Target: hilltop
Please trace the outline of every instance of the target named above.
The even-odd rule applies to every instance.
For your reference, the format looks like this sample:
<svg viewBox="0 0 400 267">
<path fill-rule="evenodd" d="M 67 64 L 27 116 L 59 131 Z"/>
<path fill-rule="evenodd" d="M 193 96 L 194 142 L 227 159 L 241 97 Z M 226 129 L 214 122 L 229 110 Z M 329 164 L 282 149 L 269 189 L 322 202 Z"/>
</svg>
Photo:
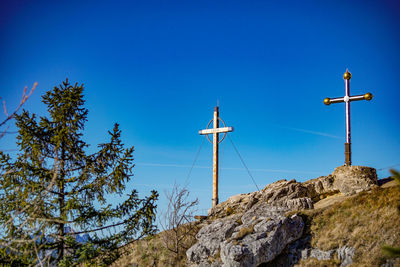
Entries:
<svg viewBox="0 0 400 267">
<path fill-rule="evenodd" d="M 330 175 L 324 176 L 301 183 L 294 180 L 281 180 L 271 184 L 259 191 L 233 196 L 210 211 L 207 217 L 198 217 L 198 221 L 192 223 L 193 233 L 185 238 L 186 253 L 175 257 L 164 248 L 162 240 L 165 232 L 138 242 L 124 249 L 126 254 L 114 266 L 273 266 L 393 266 L 400 264 L 399 260 L 390 259 L 380 248 L 385 245 L 396 246 L 400 245 L 400 218 L 398 208 L 400 201 L 400 187 L 386 179 L 384 184 L 378 181 L 375 169 L 361 166 L 340 166 Z"/>
</svg>

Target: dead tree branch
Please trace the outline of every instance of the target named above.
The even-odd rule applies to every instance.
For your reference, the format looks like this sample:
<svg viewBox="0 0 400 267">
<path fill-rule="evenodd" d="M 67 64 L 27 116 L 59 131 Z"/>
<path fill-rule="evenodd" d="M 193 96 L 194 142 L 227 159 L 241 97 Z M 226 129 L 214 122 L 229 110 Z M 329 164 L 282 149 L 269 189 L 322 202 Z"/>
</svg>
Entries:
<svg viewBox="0 0 400 267">
<path fill-rule="evenodd" d="M 192 245 L 196 231 L 196 227 L 192 220 L 194 214 L 197 210 L 195 208 L 198 204 L 198 199 L 193 200 L 189 200 L 189 196 L 190 194 L 186 187 L 181 188 L 175 183 L 171 191 L 166 193 L 168 204 L 167 210 L 162 215 L 162 219 L 160 220 L 160 224 L 164 231 L 162 235 L 164 244 L 167 249 L 175 255 L 175 260 L 179 261 L 180 257 L 184 257 L 184 252 Z"/>
<path fill-rule="evenodd" d="M 36 81 L 27 95 L 27 87 L 24 88 L 20 103 L 18 107 L 10 114 L 8 113 L 5 100 L 3 100 L 3 111 L 6 117 L 1 123 L 0 121 L 0 127 L 2 127 L 4 125 L 16 115 L 19 110 L 24 104 L 36 89 L 38 83 Z M 0 133 L 0 138 L 1 138 L 7 133 L 8 127 L 5 130 Z M 1 96 L 0 98 L 1 100 Z"/>
</svg>

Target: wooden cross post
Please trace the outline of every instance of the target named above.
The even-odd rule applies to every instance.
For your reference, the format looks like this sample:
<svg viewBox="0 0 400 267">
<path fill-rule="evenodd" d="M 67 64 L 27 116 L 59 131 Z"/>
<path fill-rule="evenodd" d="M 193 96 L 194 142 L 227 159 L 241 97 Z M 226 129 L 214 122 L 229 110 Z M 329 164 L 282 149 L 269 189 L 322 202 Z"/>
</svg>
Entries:
<svg viewBox="0 0 400 267">
<path fill-rule="evenodd" d="M 212 120 L 208 124 L 206 129 L 198 131 L 200 135 L 206 135 L 207 139 L 213 144 L 213 200 L 212 198 L 213 204 L 213 208 L 219 203 L 218 194 L 218 168 L 219 164 L 218 160 L 219 156 L 219 143 L 222 142 L 228 132 L 232 132 L 234 127 L 226 127 L 224 122 L 219 117 L 219 108 L 218 106 L 214 108 L 214 116 Z M 219 133 L 224 133 L 223 139 L 219 140 Z M 219 128 L 219 121 L 223 123 L 224 127 Z M 213 134 L 213 140 L 211 141 L 208 135 Z M 213 122 L 213 128 L 209 129 L 211 122 Z"/>
<path fill-rule="evenodd" d="M 346 132 L 345 155 L 345 165 L 350 166 L 352 162 L 351 159 L 351 136 L 350 113 L 350 102 L 354 101 L 365 100 L 370 101 L 373 97 L 372 93 L 367 93 L 363 95 L 350 96 L 350 84 L 351 74 L 347 69 L 343 76 L 345 83 L 345 96 L 337 98 L 324 98 L 324 104 L 329 105 L 332 103 L 338 103 L 345 102 L 346 120 Z"/>
</svg>

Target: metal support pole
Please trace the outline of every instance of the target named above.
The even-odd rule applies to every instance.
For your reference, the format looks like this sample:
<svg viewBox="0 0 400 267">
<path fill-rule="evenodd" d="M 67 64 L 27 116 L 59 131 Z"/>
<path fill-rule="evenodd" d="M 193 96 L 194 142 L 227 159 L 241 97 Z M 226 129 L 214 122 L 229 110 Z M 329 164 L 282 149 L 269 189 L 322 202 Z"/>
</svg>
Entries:
<svg viewBox="0 0 400 267">
<path fill-rule="evenodd" d="M 343 77 L 344 77 L 345 83 L 345 93 L 344 100 L 345 104 L 346 122 L 346 134 L 345 153 L 345 165 L 351 166 L 351 132 L 350 111 L 350 82 L 351 76 L 350 72 L 346 71 Z"/>
<path fill-rule="evenodd" d="M 218 194 L 218 167 L 219 147 L 219 133 L 216 132 L 216 129 L 219 128 L 219 109 L 217 105 L 214 110 L 213 127 L 215 131 L 214 130 L 213 137 L 213 200 L 213 208 L 219 203 Z"/>
<path fill-rule="evenodd" d="M 351 143 L 345 143 L 345 164 L 349 166 L 351 165 Z"/>
</svg>

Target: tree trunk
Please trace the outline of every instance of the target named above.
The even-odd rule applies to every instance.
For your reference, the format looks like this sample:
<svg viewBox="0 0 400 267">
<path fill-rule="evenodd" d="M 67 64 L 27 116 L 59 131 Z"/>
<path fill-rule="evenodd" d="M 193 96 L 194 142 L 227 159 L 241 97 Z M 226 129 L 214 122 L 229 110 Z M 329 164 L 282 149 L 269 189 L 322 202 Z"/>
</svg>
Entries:
<svg viewBox="0 0 400 267">
<path fill-rule="evenodd" d="M 65 175 L 65 153 L 64 146 L 62 143 L 61 160 L 61 164 L 59 183 L 59 196 L 58 200 L 59 204 L 59 214 L 61 221 L 64 221 L 64 215 L 65 197 L 64 193 Z M 57 262 L 61 261 L 63 259 L 64 255 L 64 247 L 65 227 L 64 223 L 59 223 L 59 238 L 58 253 Z"/>
</svg>

